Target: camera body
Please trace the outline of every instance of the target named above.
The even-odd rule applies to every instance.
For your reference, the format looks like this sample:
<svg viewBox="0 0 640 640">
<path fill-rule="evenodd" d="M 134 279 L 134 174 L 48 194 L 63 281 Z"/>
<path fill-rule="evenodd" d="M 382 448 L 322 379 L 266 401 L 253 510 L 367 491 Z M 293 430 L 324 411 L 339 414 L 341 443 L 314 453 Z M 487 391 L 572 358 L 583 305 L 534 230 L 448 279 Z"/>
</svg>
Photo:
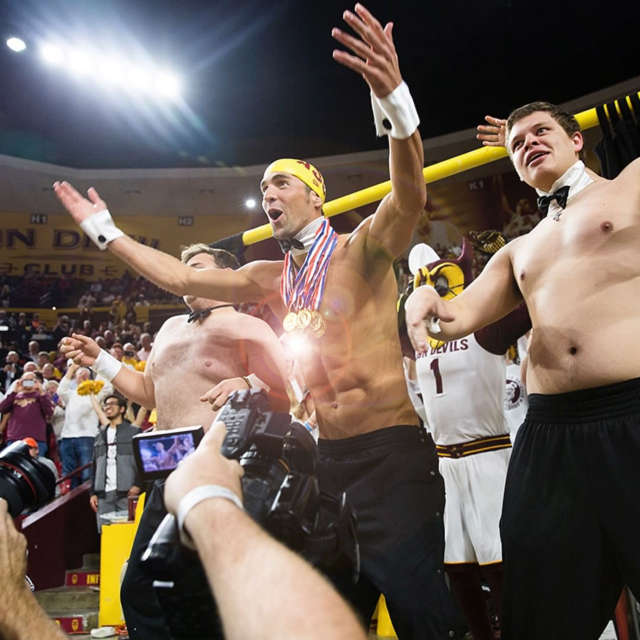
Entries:
<svg viewBox="0 0 640 640">
<path fill-rule="evenodd" d="M 355 516 L 347 503 L 345 493 L 335 496 L 321 492 L 316 475 L 318 452 L 314 438 L 303 425 L 291 420 L 290 414 L 271 412 L 265 392 L 247 389 L 233 393 L 216 419 L 225 422 L 227 433 L 220 450 L 226 457 L 238 460 L 244 469 L 242 484 L 244 506 L 249 515 L 279 540 L 314 564 L 320 566 L 348 565 L 352 567 L 355 581 L 359 573 L 359 553 L 357 541 Z M 156 531 L 142 557 L 142 562 L 151 577 L 173 638 L 223 638 L 214 602 L 196 552 L 180 545 L 175 518 L 168 514 Z"/>
<path fill-rule="evenodd" d="M 28 445 L 21 441 L 17 441 L 0 451 L 0 496 L 7 501 L 9 513 L 15 518 L 22 513 L 34 511 L 45 505 L 54 498 L 56 479 L 52 471 L 44 464 L 30 455 Z"/>
</svg>

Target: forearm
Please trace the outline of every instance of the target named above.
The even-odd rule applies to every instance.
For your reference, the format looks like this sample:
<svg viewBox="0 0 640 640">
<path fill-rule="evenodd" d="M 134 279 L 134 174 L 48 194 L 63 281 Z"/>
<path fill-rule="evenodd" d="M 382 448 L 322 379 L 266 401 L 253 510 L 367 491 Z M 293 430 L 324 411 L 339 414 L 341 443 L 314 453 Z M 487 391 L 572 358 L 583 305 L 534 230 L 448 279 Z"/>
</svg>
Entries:
<svg viewBox="0 0 640 640">
<path fill-rule="evenodd" d="M 227 501 L 215 499 L 202 502 L 189 513 L 186 524 L 196 544 L 222 617 L 226 639 L 231 640 L 286 638 L 297 638 L 309 640 L 330 638 L 355 640 L 364 639 L 365 634 L 351 610 L 324 578 L 298 556 L 266 534 L 249 516 Z M 248 609 L 247 602 L 253 603 Z"/>
<path fill-rule="evenodd" d="M 389 136 L 390 160 L 390 174 L 392 187 L 391 198 L 400 215 L 414 216 L 423 211 L 426 201 L 426 187 L 422 173 L 424 162 L 423 147 L 418 128 L 408 139 L 400 140 Z"/>
<path fill-rule="evenodd" d="M 181 296 L 185 295 L 189 268 L 174 257 L 170 255 L 138 242 L 125 235 L 117 238 L 108 244 L 109 251 L 118 257 L 146 278 L 158 286 L 176 295 Z"/>
<path fill-rule="evenodd" d="M 65 640 L 66 636 L 53 621 L 48 618 L 32 594 L 25 586 L 24 590 L 15 594 L 4 594 L 6 603 L 5 607 L 6 611 L 0 616 L 0 637 L 6 640 L 31 640 L 38 637 L 54 640 Z"/>
<path fill-rule="evenodd" d="M 111 384 L 123 395 L 127 398 L 151 410 L 155 405 L 155 397 L 152 391 L 146 383 L 144 373 L 133 370 L 126 366 L 122 366 L 116 376 L 112 379 Z"/>
</svg>

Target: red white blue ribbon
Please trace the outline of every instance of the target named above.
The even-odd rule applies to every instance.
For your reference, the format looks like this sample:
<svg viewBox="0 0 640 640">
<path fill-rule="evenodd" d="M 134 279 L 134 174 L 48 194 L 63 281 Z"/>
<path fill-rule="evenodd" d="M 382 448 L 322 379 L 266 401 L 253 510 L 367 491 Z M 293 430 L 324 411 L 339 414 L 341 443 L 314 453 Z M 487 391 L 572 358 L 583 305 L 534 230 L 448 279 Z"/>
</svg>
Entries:
<svg viewBox="0 0 640 640">
<path fill-rule="evenodd" d="M 280 289 L 283 302 L 289 311 L 298 311 L 302 309 L 318 310 L 321 302 L 324 290 L 327 270 L 331 256 L 337 244 L 338 235 L 330 225 L 326 217 L 316 232 L 314 240 L 303 264 L 297 272 L 289 251 L 285 255 Z"/>
</svg>

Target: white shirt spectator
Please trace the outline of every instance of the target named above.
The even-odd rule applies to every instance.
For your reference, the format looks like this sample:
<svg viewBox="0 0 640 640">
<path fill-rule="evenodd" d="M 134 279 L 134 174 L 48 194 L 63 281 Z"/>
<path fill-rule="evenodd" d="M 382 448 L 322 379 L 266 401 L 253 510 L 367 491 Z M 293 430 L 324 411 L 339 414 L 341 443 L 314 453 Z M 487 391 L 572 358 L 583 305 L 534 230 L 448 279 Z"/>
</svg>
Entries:
<svg viewBox="0 0 640 640">
<path fill-rule="evenodd" d="M 99 429 L 99 421 L 92 404 L 90 395 L 79 395 L 73 383 L 65 376 L 61 381 L 58 388 L 58 394 L 65 404 L 65 418 L 61 433 L 61 438 L 84 437 L 95 437 Z M 103 380 L 104 385 L 97 397 L 99 402 L 107 395 L 113 392 L 112 384 Z"/>
</svg>

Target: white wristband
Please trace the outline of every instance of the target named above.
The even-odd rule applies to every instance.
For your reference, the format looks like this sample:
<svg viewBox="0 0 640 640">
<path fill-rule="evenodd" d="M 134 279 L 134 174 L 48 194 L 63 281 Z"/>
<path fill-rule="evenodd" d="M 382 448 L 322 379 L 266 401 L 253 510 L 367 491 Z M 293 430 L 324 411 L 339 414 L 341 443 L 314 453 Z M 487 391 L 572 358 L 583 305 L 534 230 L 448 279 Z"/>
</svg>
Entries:
<svg viewBox="0 0 640 640">
<path fill-rule="evenodd" d="M 268 393 L 272 390 L 266 383 L 259 378 L 256 374 L 252 373 L 245 377 L 244 376 L 245 381 L 249 383 L 250 388 L 256 390 L 263 390 Z"/>
<path fill-rule="evenodd" d="M 177 511 L 177 522 L 181 540 L 187 547 L 194 549 L 192 538 L 184 528 L 184 522 L 188 514 L 196 505 L 205 500 L 213 498 L 222 498 L 230 501 L 237 506 L 240 510 L 244 510 L 242 502 L 238 496 L 232 491 L 225 487 L 218 485 L 205 485 L 194 488 L 190 491 L 180 500 Z"/>
<path fill-rule="evenodd" d="M 91 368 L 99 375 L 110 382 L 116 377 L 122 367 L 122 363 L 106 351 L 101 349 L 99 354 Z"/>
<path fill-rule="evenodd" d="M 420 122 L 413 100 L 408 87 L 404 81 L 384 98 L 379 98 L 371 92 L 371 100 L 377 136 L 389 135 L 396 139 L 407 139 L 414 133 Z"/>
<path fill-rule="evenodd" d="M 87 236 L 97 245 L 100 250 L 105 250 L 109 242 L 124 235 L 124 234 L 115 224 L 108 210 L 106 209 L 90 216 L 80 223 L 80 226 Z"/>
</svg>

